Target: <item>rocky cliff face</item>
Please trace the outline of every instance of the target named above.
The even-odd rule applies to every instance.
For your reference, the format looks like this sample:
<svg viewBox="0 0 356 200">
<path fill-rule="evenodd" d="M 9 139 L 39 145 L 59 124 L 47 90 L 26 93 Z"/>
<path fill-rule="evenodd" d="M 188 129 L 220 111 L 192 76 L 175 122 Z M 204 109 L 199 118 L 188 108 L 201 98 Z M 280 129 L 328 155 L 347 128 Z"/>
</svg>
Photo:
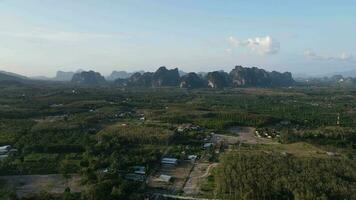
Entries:
<svg viewBox="0 0 356 200">
<path fill-rule="evenodd" d="M 197 88 L 206 87 L 207 84 L 206 83 L 202 78 L 203 77 L 198 76 L 196 73 L 192 72 L 181 77 L 180 82 L 180 87 L 183 88 Z"/>
<path fill-rule="evenodd" d="M 91 85 L 102 84 L 106 83 L 106 81 L 105 79 L 100 73 L 92 71 L 85 71 L 78 73 L 74 74 L 72 79 L 71 81 L 72 83 L 81 84 L 86 84 Z"/>
<path fill-rule="evenodd" d="M 294 85 L 295 82 L 293 78 L 292 79 L 292 74 L 289 72 L 280 73 L 275 71 L 270 72 L 271 84 L 272 87 L 285 86 L 289 86 Z"/>
<path fill-rule="evenodd" d="M 133 74 L 128 80 L 128 85 L 134 86 L 155 87 L 169 86 L 173 87 L 178 86 L 184 88 L 211 87 L 209 88 L 237 87 L 270 87 L 289 86 L 295 84 L 290 72 L 281 73 L 273 71 L 272 73 L 255 67 L 249 68 L 245 68 L 241 66 L 237 66 L 229 73 L 221 71 L 208 72 L 204 77 L 200 76 L 195 73 L 188 73 L 180 78 L 178 69 L 177 68 L 169 70 L 165 67 L 160 67 L 156 72 L 152 73 L 148 72 L 143 74 L 137 73 Z"/>
<path fill-rule="evenodd" d="M 160 67 L 153 75 L 152 84 L 154 87 L 171 86 L 178 86 L 179 84 L 179 80 L 180 76 L 179 75 L 178 68 L 173 69 L 169 70 L 165 67 Z"/>
<path fill-rule="evenodd" d="M 57 71 L 56 76 L 54 79 L 54 80 L 59 81 L 71 81 L 73 77 L 73 75 L 76 73 L 72 72 L 67 72 L 61 71 Z"/>
<path fill-rule="evenodd" d="M 231 81 L 229 76 L 226 72 L 218 71 L 213 71 L 215 72 L 210 72 L 206 75 L 206 79 L 207 81 L 208 87 L 213 88 L 219 88 L 228 87 L 231 85 Z"/>
<path fill-rule="evenodd" d="M 294 81 L 292 77 L 291 73 L 287 72 L 283 73 L 275 72 L 277 71 L 269 72 L 265 71 L 265 70 L 254 67 L 250 68 L 245 68 L 241 66 L 236 66 L 229 74 L 231 80 L 234 87 L 267 87 L 288 86 L 293 85 Z"/>
<path fill-rule="evenodd" d="M 160 67 L 157 71 L 153 73 L 151 72 L 147 72 L 142 74 L 140 73 L 136 73 L 131 76 L 128 80 L 128 85 L 134 86 L 153 87 L 175 86 L 179 86 L 179 73 L 177 68 L 170 70 L 169 70 L 165 67 Z"/>
<path fill-rule="evenodd" d="M 244 68 L 241 66 L 237 66 L 229 73 L 229 77 L 230 76 L 232 81 L 232 85 L 235 87 L 239 87 L 250 86 L 259 87 L 267 85 L 271 84 L 270 83 L 268 72 L 262 69 L 259 69 L 255 67 L 251 68 Z"/>
<path fill-rule="evenodd" d="M 150 87 L 152 86 L 152 82 L 153 74 L 152 72 L 147 72 L 142 74 L 138 72 L 136 72 L 128 79 L 128 83 L 126 83 L 130 86 Z"/>
<path fill-rule="evenodd" d="M 129 73 L 125 71 L 113 71 L 108 77 L 107 75 L 107 80 L 109 81 L 113 81 L 117 79 L 126 79 L 130 77 L 130 76 L 134 74 L 130 73 Z"/>
</svg>

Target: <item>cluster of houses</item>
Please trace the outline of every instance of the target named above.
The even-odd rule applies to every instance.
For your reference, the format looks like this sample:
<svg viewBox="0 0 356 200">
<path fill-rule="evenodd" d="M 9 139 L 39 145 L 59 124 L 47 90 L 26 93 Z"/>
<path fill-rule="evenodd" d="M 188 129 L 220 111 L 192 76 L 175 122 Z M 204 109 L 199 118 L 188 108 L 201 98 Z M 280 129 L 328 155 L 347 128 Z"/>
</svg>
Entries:
<svg viewBox="0 0 356 200">
<path fill-rule="evenodd" d="M 174 167 L 178 165 L 178 160 L 177 158 L 169 157 L 163 157 L 161 160 L 161 165 L 167 167 Z M 172 182 L 173 178 L 172 176 L 166 174 L 162 174 L 158 177 L 158 181 L 168 183 Z"/>
<path fill-rule="evenodd" d="M 134 113 L 130 111 L 128 112 L 117 112 L 119 113 L 115 114 L 115 118 L 125 118 L 133 116 Z"/>
<path fill-rule="evenodd" d="M 280 134 L 278 132 L 274 130 L 260 129 L 261 130 L 256 130 L 255 133 L 256 137 L 261 138 L 266 138 L 270 139 L 275 138 L 280 138 Z"/>
<path fill-rule="evenodd" d="M 113 116 L 115 117 L 113 118 L 129 118 L 137 116 L 140 121 L 144 121 L 145 119 L 145 115 L 143 113 L 139 113 L 139 114 L 133 111 L 127 111 L 125 112 L 119 112 Z"/>
<path fill-rule="evenodd" d="M 17 149 L 11 147 L 11 145 L 6 145 L 4 146 L 0 146 L 0 160 L 4 159 L 10 156 L 11 155 L 15 154 L 17 151 Z"/>
<path fill-rule="evenodd" d="M 123 177 L 123 178 L 130 181 L 143 182 L 146 180 L 146 167 L 144 166 L 132 166 L 129 171 L 123 170 L 116 171 Z M 97 169 L 99 170 L 96 172 L 102 176 L 104 176 L 109 173 L 116 173 L 115 171 L 110 168 L 105 168 L 101 169 Z"/>
<path fill-rule="evenodd" d="M 180 132 L 195 131 L 200 131 L 201 129 L 201 127 L 197 125 L 192 125 L 194 124 L 186 123 L 188 124 L 183 124 L 177 127 L 177 132 L 178 132 L 182 133 Z"/>
<path fill-rule="evenodd" d="M 169 171 L 173 168 L 173 169 L 179 165 L 179 159 L 173 156 L 163 156 L 160 161 L 160 165 L 165 169 L 155 177 L 155 181 L 165 183 L 172 183 L 172 182 L 174 178 L 170 173 Z M 134 166 L 130 172 L 126 173 L 125 172 L 124 178 L 127 180 L 141 182 L 149 181 L 147 178 L 147 172 L 145 167 L 143 166 Z M 180 133 L 191 131 L 200 131 L 202 130 L 199 126 L 191 124 L 183 124 L 179 126 L 178 126 L 176 130 L 179 134 Z M 211 133 L 203 139 L 204 144 L 203 144 L 202 148 L 206 150 L 209 149 L 214 148 L 216 144 L 213 140 L 214 136 L 214 133 Z M 190 161 L 193 163 L 198 159 L 198 155 L 194 155 L 193 154 L 189 155 L 186 155 L 186 160 Z M 144 120 L 144 114 L 139 114 L 140 120 Z M 185 150 L 184 153 L 181 154 L 185 154 Z"/>
<path fill-rule="evenodd" d="M 161 160 L 161 165 L 165 167 L 175 167 L 179 164 L 179 160 L 177 158 L 171 157 L 163 157 Z M 158 178 L 156 179 L 160 182 L 168 183 L 172 182 L 173 178 L 171 175 L 165 174 L 160 174 Z M 188 155 L 187 157 L 189 161 L 195 162 L 195 160 L 199 157 L 196 155 Z"/>
<path fill-rule="evenodd" d="M 140 182 L 144 182 L 146 179 L 146 167 L 144 166 L 133 166 L 130 171 L 130 172 L 125 174 L 124 178 L 127 180 Z"/>
<path fill-rule="evenodd" d="M 147 172 L 146 171 L 146 167 L 142 166 L 133 166 L 129 173 L 126 173 L 124 177 L 127 180 L 133 181 L 144 182 L 146 179 Z M 178 160 L 177 158 L 165 157 L 161 159 L 161 165 L 163 166 L 170 167 L 174 167 L 178 165 Z M 161 174 L 158 179 L 160 180 L 158 181 L 166 182 L 168 183 L 172 181 L 172 176 Z"/>
</svg>

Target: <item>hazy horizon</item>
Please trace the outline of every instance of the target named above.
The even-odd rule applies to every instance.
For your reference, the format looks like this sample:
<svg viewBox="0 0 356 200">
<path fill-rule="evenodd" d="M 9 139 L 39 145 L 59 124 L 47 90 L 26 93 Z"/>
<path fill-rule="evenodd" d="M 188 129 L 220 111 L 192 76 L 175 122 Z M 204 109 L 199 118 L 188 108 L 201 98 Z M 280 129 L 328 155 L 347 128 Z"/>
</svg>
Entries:
<svg viewBox="0 0 356 200">
<path fill-rule="evenodd" d="M 113 71 L 154 71 L 160 66 L 175 67 L 187 72 L 222 70 L 229 71 L 236 65 L 261 68 L 271 71 L 289 71 L 295 74 L 304 74 L 315 75 L 352 70 L 356 70 L 356 46 L 354 40 L 356 16 L 355 10 L 356 2 L 350 0 L 332 1 L 334 0 L 294 1 L 227 1 L 199 0 L 195 1 L 185 0 L 178 1 L 150 0 L 143 1 L 133 0 L 106 1 L 84 0 L 73 1 L 67 0 L 58 1 L 22 0 L 1 0 L 0 5 L 0 70 L 12 72 L 28 76 L 55 76 L 56 71 L 74 71 L 78 69 L 97 71 L 104 75 L 108 75 Z"/>
</svg>

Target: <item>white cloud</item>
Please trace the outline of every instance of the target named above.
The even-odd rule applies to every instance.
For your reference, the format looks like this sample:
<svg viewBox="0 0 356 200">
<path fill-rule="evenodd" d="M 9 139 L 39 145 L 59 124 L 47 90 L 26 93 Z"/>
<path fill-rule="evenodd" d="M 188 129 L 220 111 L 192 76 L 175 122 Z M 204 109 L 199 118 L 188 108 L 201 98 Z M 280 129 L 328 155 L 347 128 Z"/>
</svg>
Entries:
<svg viewBox="0 0 356 200">
<path fill-rule="evenodd" d="M 246 47 L 255 52 L 262 55 L 271 54 L 275 54 L 279 52 L 280 48 L 280 43 L 276 40 L 269 36 L 262 37 L 250 38 L 246 40 L 240 40 L 232 36 L 231 35 L 228 39 L 229 44 L 233 46 L 234 47 Z"/>
<path fill-rule="evenodd" d="M 346 61 L 354 59 L 352 58 L 354 57 L 350 54 L 344 52 L 339 55 L 335 56 L 331 56 L 321 55 L 317 54 L 311 50 L 307 50 L 304 52 L 304 56 L 309 59 L 315 60 L 326 61 Z"/>
</svg>

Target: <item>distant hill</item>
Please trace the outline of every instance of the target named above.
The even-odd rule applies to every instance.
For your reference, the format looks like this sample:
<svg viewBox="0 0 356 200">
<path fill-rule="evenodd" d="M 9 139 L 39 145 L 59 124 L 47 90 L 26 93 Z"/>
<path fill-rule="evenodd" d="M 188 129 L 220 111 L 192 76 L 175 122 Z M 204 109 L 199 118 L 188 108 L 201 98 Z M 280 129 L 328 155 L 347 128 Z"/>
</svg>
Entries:
<svg viewBox="0 0 356 200">
<path fill-rule="evenodd" d="M 178 68 L 173 69 L 169 70 L 166 67 L 162 66 L 153 73 L 154 72 L 146 72 L 142 74 L 138 72 L 134 73 L 127 81 L 127 84 L 131 86 L 155 87 L 174 86 L 178 86 L 179 84 L 180 74 L 179 76 Z"/>
<path fill-rule="evenodd" d="M 198 73 L 193 72 L 187 73 L 183 73 L 178 68 L 168 69 L 163 65 L 154 72 L 142 72 L 130 73 L 123 71 L 114 71 L 108 78 L 109 81 L 114 80 L 113 84 L 124 86 L 147 87 L 170 87 L 193 88 L 206 88 L 243 87 L 286 87 L 296 84 L 290 72 L 286 72 L 282 73 L 274 71 L 270 72 L 256 67 L 249 68 L 247 67 L 237 66 L 229 72 L 218 71 L 203 73 Z M 110 84 L 106 82 L 106 80 L 100 73 L 92 71 L 68 72 L 58 71 L 55 78 L 36 77 L 37 82 L 40 81 L 66 81 L 77 84 L 93 85 Z M 16 81 L 20 82 L 31 81 L 31 79 L 20 75 L 7 72 L 0 72 L 0 81 Z M 346 83 L 353 82 L 346 79 L 344 79 Z"/>
<path fill-rule="evenodd" d="M 42 76 L 33 76 L 28 78 L 35 80 L 48 81 L 53 81 L 54 79 L 50 77 Z"/>
<path fill-rule="evenodd" d="M 109 76 L 105 77 L 107 79 L 105 80 L 111 81 L 115 81 L 117 79 L 127 79 L 133 75 L 133 74 L 138 73 L 142 74 L 146 72 L 144 71 L 140 70 L 142 71 L 129 72 L 125 71 L 112 71 L 112 72 Z"/>
<path fill-rule="evenodd" d="M 29 80 L 27 77 L 13 73 L 10 72 L 0 71 L 0 80 L 1 82 L 6 81 L 23 82 L 25 82 Z"/>
<path fill-rule="evenodd" d="M 334 75 L 335 76 L 331 76 L 317 77 L 311 78 L 299 79 L 298 82 L 301 83 L 309 85 L 324 86 L 344 86 L 342 87 L 356 86 L 356 78 L 350 77 L 350 76 Z"/>
<path fill-rule="evenodd" d="M 179 76 L 181 77 L 189 73 L 186 72 L 181 70 L 180 70 L 178 70 Z"/>
<path fill-rule="evenodd" d="M 200 88 L 205 86 L 206 85 L 206 81 L 200 76 L 194 72 L 191 72 L 186 74 L 182 76 L 181 75 L 180 82 L 180 87 L 183 88 Z"/>
<path fill-rule="evenodd" d="M 56 75 L 54 79 L 54 80 L 59 81 L 71 81 L 75 72 L 71 72 L 57 71 Z"/>
<path fill-rule="evenodd" d="M 30 79 L 28 77 L 14 73 L 0 70 L 0 73 L 4 75 L 7 75 L 11 77 L 22 79 L 27 80 L 25 79 Z"/>
<path fill-rule="evenodd" d="M 113 71 L 110 75 L 106 77 L 106 80 L 111 81 L 113 81 L 117 79 L 126 79 L 130 77 L 133 73 L 131 73 L 124 71 Z"/>
<path fill-rule="evenodd" d="M 71 80 L 72 83 L 80 84 L 93 85 L 103 84 L 107 82 L 106 81 L 105 79 L 100 73 L 92 71 L 82 71 L 84 72 L 76 73 L 74 74 Z"/>
<path fill-rule="evenodd" d="M 284 87 L 294 85 L 295 82 L 290 72 L 286 72 L 282 73 L 274 71 L 270 72 L 255 67 L 247 68 L 241 66 L 237 66 L 229 73 L 222 71 L 216 71 L 198 75 L 194 72 L 186 74 L 180 77 L 179 71 L 177 68 L 168 70 L 165 66 L 159 68 L 156 72 L 147 72 L 143 74 L 137 73 L 134 74 L 129 78 L 126 81 L 121 79 L 115 82 L 131 86 L 153 87 L 172 86 L 190 88 L 209 87 L 213 88 L 234 87 Z"/>
<path fill-rule="evenodd" d="M 221 71 L 212 71 L 214 72 L 210 72 L 205 76 L 205 80 L 206 78 L 208 84 L 207 86 L 211 88 L 221 88 L 228 87 L 232 86 L 232 83 L 230 78 L 228 74 L 228 73 Z"/>
<path fill-rule="evenodd" d="M 331 77 L 336 75 L 340 75 L 344 77 L 349 77 L 356 78 L 356 69 L 351 70 L 342 72 L 338 72 L 330 73 L 323 76 Z"/>
</svg>

